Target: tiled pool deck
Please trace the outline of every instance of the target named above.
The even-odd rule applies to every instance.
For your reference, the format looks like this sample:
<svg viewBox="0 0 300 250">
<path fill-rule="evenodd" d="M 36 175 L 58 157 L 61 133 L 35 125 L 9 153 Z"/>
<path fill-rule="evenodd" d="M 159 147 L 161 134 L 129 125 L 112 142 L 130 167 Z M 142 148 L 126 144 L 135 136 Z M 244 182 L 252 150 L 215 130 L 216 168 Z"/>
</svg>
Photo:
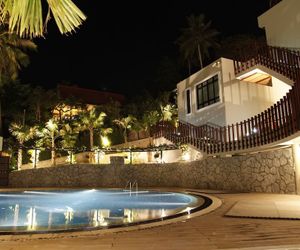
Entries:
<svg viewBox="0 0 300 250">
<path fill-rule="evenodd" d="M 290 201 L 300 202 L 300 196 L 294 195 L 265 194 L 243 193 L 220 193 L 208 192 L 224 201 L 223 205 L 211 213 L 175 223 L 144 229 L 135 229 L 124 232 L 96 231 L 73 234 L 66 233 L 62 234 L 54 234 L 49 237 L 45 237 L 45 235 L 9 236 L 0 236 L 0 250 L 14 249 L 23 250 L 29 250 L 37 249 L 41 250 L 56 249 L 58 250 L 65 249 L 75 250 L 80 249 L 116 249 L 133 250 L 137 249 L 142 250 L 153 249 L 157 250 L 164 249 L 178 249 L 182 250 L 189 249 L 257 249 L 282 249 L 291 250 L 300 249 L 300 220 L 243 218 L 228 217 L 224 216 L 237 202 L 244 201 L 257 203 L 262 201 L 273 202 L 287 202 L 288 206 L 294 203 Z"/>
</svg>

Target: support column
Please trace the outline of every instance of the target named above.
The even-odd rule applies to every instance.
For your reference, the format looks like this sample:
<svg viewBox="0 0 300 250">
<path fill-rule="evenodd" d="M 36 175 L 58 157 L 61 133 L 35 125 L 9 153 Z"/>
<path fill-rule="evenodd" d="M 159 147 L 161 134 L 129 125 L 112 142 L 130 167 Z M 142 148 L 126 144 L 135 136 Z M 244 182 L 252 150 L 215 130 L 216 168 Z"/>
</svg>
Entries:
<svg viewBox="0 0 300 250">
<path fill-rule="evenodd" d="M 296 190 L 296 194 L 300 195 L 300 145 L 296 143 L 297 144 L 293 144 L 292 148 L 294 161 L 295 171 L 295 178 Z"/>
</svg>

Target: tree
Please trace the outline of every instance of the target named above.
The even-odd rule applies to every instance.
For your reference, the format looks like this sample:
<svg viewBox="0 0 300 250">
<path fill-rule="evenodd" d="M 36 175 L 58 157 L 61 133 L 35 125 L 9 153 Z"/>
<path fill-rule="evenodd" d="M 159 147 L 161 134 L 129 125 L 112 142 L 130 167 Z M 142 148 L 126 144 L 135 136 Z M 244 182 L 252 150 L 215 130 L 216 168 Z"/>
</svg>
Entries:
<svg viewBox="0 0 300 250">
<path fill-rule="evenodd" d="M 127 145 L 127 131 L 132 128 L 133 124 L 136 120 L 136 118 L 130 115 L 127 115 L 129 116 L 119 119 L 115 119 L 114 122 L 116 125 L 120 127 L 123 131 L 123 136 L 125 144 Z"/>
<path fill-rule="evenodd" d="M 176 42 L 179 45 L 180 53 L 183 54 L 183 58 L 189 62 L 191 62 L 192 58 L 197 54 L 200 66 L 200 69 L 203 68 L 203 60 L 205 56 L 209 57 L 209 48 L 212 48 L 218 46 L 216 40 L 216 36 L 219 34 L 217 30 L 211 28 L 211 20 L 206 23 L 204 22 L 205 16 L 202 14 L 198 16 L 192 15 L 187 18 L 188 26 L 182 30 L 182 33 Z"/>
<path fill-rule="evenodd" d="M 18 169 L 19 171 L 21 169 L 23 153 L 23 147 L 25 142 L 33 138 L 36 133 L 37 129 L 37 126 L 31 127 L 21 124 L 17 123 L 12 123 L 9 129 L 11 133 L 17 140 L 19 144 L 18 155 L 18 159 L 17 163 Z"/>
<path fill-rule="evenodd" d="M 264 36 L 257 36 L 250 34 L 238 34 L 236 35 L 235 35 L 224 38 L 220 44 L 220 46 L 217 50 L 216 53 L 218 57 L 223 57 L 235 60 L 243 59 L 244 55 L 248 57 L 256 53 L 255 48 L 259 48 L 266 45 L 267 44 Z"/>
<path fill-rule="evenodd" d="M 156 111 L 151 111 L 147 112 L 143 115 L 141 123 L 141 128 L 148 134 L 149 138 L 149 143 L 151 146 L 151 132 L 150 134 L 151 127 L 155 126 L 159 120 L 159 113 Z"/>
<path fill-rule="evenodd" d="M 79 131 L 79 128 L 76 126 L 72 126 L 72 124 L 66 123 L 67 124 L 63 124 L 61 128 L 59 133 L 62 138 L 61 145 L 65 148 L 70 149 L 74 148 L 74 147 L 76 143 Z"/>
<path fill-rule="evenodd" d="M 182 77 L 180 73 L 179 66 L 177 65 L 177 61 L 170 58 L 166 56 L 164 56 L 159 63 L 156 72 L 156 74 L 155 85 L 153 86 L 156 90 L 159 87 L 160 90 L 171 90 L 175 88 L 177 83 L 182 79 Z"/>
<path fill-rule="evenodd" d="M 164 106 L 161 105 L 160 108 L 160 120 L 163 121 L 174 121 L 172 120 L 177 119 L 177 107 L 176 109 L 175 105 L 168 104 Z"/>
<path fill-rule="evenodd" d="M 52 115 L 53 110 L 58 101 L 57 98 L 57 93 L 53 90 L 46 90 L 39 86 L 38 86 L 32 89 L 30 94 L 27 98 L 28 106 L 28 110 L 31 114 L 32 122 L 39 123 L 44 122 L 50 119 Z"/>
<path fill-rule="evenodd" d="M 5 25 L 1 25 L 0 28 L 0 136 L 3 132 L 2 111 L 2 104 L 1 99 L 2 101 L 4 93 L 3 86 L 16 80 L 18 76 L 19 70 L 23 67 L 27 66 L 29 63 L 29 57 L 26 52 L 29 50 L 36 50 L 36 45 L 32 41 L 25 39 L 20 39 L 17 35 L 7 33 Z"/>
<path fill-rule="evenodd" d="M 75 162 L 75 155 L 71 154 L 73 153 L 73 150 L 77 140 L 79 132 L 79 128 L 76 126 L 72 126 L 72 124 L 66 123 L 67 124 L 63 124 L 62 128 L 60 130 L 60 134 L 62 138 L 61 144 L 62 146 L 63 147 L 67 149 L 69 155 L 68 158 L 69 163 L 71 163 L 71 164 Z"/>
<path fill-rule="evenodd" d="M 90 139 L 90 150 L 93 150 L 94 144 L 94 130 L 102 127 L 104 123 L 104 118 L 105 120 L 106 114 L 103 112 L 97 112 L 95 107 L 94 107 L 89 110 L 82 111 L 79 116 L 79 122 L 80 130 L 82 131 L 87 130 L 89 131 Z"/>
<path fill-rule="evenodd" d="M 22 37 L 30 37 L 43 36 L 46 30 L 45 28 L 52 15 L 59 29 L 62 34 L 68 33 L 74 31 L 86 18 L 80 9 L 70 0 L 47 0 L 48 8 L 48 12 L 46 18 L 43 18 L 42 4 L 42 0 L 0 0 L 0 14 L 2 22 L 8 23 L 9 27 L 9 32 L 12 33 L 14 32 L 18 35 Z"/>
<path fill-rule="evenodd" d="M 43 136 L 42 139 L 45 145 L 50 146 L 51 148 L 51 161 L 52 165 L 56 165 L 56 161 L 55 157 L 56 157 L 55 143 L 57 139 L 58 139 L 60 135 L 59 131 L 58 124 L 57 122 L 51 119 L 47 122 L 46 123 L 45 128 L 43 128 L 42 132 Z"/>
</svg>

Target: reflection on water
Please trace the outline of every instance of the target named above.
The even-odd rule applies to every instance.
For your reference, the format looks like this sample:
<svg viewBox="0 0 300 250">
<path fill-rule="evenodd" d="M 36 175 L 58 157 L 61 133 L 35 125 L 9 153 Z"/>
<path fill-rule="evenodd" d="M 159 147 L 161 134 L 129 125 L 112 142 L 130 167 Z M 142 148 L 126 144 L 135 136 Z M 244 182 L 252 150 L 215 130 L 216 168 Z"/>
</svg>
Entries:
<svg viewBox="0 0 300 250">
<path fill-rule="evenodd" d="M 36 218 L 36 211 L 35 207 L 30 207 L 28 211 L 27 209 L 27 214 L 26 216 L 27 220 L 25 224 L 26 226 L 27 224 L 27 229 L 28 231 L 35 230 L 36 230 L 37 223 Z"/>
<path fill-rule="evenodd" d="M 184 211 L 189 211 L 194 207 L 202 203 L 199 199 L 188 195 L 170 193 L 146 192 L 132 197 L 128 192 L 119 191 L 114 191 L 86 190 L 88 191 L 44 192 L 45 193 L 36 191 L 32 193 L 12 193 L 9 195 L 0 195 L 0 231 L 43 231 L 60 230 L 89 227 L 103 227 L 126 224 L 161 218 Z"/>
</svg>

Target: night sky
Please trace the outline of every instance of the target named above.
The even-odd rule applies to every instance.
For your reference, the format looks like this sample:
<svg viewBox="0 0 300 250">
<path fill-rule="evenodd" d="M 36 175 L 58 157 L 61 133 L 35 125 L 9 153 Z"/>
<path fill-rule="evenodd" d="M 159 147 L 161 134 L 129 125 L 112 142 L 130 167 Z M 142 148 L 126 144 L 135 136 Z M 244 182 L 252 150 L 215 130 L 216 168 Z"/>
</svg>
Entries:
<svg viewBox="0 0 300 250">
<path fill-rule="evenodd" d="M 162 1 L 78 1 L 74 1 L 87 16 L 87 20 L 76 32 L 68 36 L 61 36 L 52 19 L 48 26 L 48 34 L 43 38 L 34 39 L 38 47 L 38 52 L 30 53 L 31 63 L 27 68 L 22 70 L 20 77 L 22 82 L 37 85 L 41 85 L 46 88 L 54 88 L 58 83 L 66 82 L 83 87 L 101 90 L 108 90 L 133 95 L 139 93 L 142 89 L 158 88 L 162 86 L 155 86 L 154 80 L 157 76 L 157 68 L 164 55 L 176 61 L 178 57 L 178 48 L 174 43 L 180 34 L 180 29 L 186 26 L 186 17 L 191 14 L 205 14 L 207 21 L 211 19 L 213 28 L 217 29 L 220 33 L 219 39 L 233 34 L 248 33 L 257 34 L 262 33 L 257 24 L 257 17 L 269 8 L 269 0 L 224 0 L 216 1 L 210 0 Z"/>
</svg>

